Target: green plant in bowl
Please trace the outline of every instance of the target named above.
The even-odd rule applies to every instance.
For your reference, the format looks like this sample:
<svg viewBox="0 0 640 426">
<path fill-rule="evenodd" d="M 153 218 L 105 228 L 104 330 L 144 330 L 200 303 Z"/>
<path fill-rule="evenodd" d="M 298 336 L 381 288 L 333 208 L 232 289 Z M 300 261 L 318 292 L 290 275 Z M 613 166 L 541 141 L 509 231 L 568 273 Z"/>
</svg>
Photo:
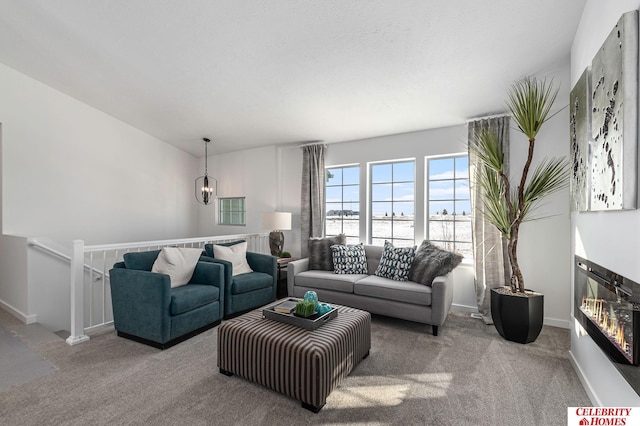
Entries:
<svg viewBox="0 0 640 426">
<path fill-rule="evenodd" d="M 303 301 L 299 301 L 296 305 L 296 309 L 295 311 L 296 315 L 304 317 L 308 317 L 314 314 L 316 310 L 316 306 L 315 302 L 302 300 Z"/>
</svg>

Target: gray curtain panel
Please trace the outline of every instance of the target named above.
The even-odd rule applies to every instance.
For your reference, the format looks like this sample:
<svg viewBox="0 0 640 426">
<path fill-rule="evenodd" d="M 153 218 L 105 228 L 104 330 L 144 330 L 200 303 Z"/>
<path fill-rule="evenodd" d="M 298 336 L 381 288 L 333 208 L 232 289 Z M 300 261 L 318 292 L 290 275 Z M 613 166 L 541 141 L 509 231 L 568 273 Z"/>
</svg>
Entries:
<svg viewBox="0 0 640 426">
<path fill-rule="evenodd" d="M 492 324 L 490 301 L 491 289 L 509 284 L 510 272 L 507 251 L 507 243 L 495 226 L 488 222 L 482 213 L 483 208 L 482 195 L 475 183 L 476 179 L 475 175 L 478 164 L 478 159 L 470 149 L 469 154 L 471 201 L 473 211 L 472 226 L 472 236 L 475 271 L 475 282 L 478 310 L 485 324 Z M 496 134 L 501 142 L 504 156 L 505 172 L 509 176 L 509 116 L 472 121 L 468 123 L 468 145 L 475 144 L 475 136 L 478 132 L 488 129 Z"/>
<path fill-rule="evenodd" d="M 301 192 L 301 251 L 302 257 L 307 257 L 308 253 L 308 239 L 314 237 L 324 237 L 324 231 L 325 185 L 325 164 L 324 160 L 325 152 L 325 146 L 322 144 L 315 144 L 302 147 L 303 151 L 302 177 Z"/>
</svg>

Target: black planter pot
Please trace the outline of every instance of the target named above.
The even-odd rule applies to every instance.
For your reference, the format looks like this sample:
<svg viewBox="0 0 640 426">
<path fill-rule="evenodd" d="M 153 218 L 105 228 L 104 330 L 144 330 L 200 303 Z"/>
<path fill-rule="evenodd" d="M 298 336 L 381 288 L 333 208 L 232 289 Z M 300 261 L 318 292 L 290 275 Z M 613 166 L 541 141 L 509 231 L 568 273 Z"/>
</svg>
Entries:
<svg viewBox="0 0 640 426">
<path fill-rule="evenodd" d="M 544 307 L 544 297 L 541 293 L 527 296 L 519 296 L 506 293 L 501 293 L 492 288 L 491 293 L 491 312 L 495 327 L 500 335 L 507 340 L 524 344 L 534 342 L 540 333 L 543 325 Z"/>
</svg>

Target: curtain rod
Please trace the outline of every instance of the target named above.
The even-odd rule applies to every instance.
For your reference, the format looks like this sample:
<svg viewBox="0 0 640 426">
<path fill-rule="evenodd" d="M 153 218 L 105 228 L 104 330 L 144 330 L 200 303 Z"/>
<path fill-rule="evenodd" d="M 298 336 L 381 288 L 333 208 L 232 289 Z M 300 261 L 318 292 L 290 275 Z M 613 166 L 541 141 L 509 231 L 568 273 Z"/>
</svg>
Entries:
<svg viewBox="0 0 640 426">
<path fill-rule="evenodd" d="M 467 120 L 465 124 L 467 124 L 473 121 L 483 120 L 488 119 L 506 117 L 511 115 L 508 113 L 499 113 L 501 114 L 485 115 L 487 116 L 474 117 Z"/>
<path fill-rule="evenodd" d="M 327 144 L 323 141 L 321 140 L 317 141 L 314 141 L 298 145 L 300 148 L 313 145 L 323 145 L 326 147 Z"/>
</svg>

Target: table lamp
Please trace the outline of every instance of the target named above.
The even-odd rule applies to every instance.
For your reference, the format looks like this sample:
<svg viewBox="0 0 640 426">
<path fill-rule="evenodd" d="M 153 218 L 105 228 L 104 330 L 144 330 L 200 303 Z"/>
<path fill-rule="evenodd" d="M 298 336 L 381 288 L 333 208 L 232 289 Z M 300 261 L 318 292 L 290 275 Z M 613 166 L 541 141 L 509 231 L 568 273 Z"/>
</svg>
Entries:
<svg viewBox="0 0 640 426">
<path fill-rule="evenodd" d="M 262 215 L 262 225 L 263 229 L 268 229 L 272 230 L 269 235 L 269 241 L 270 251 L 273 256 L 279 256 L 282 252 L 284 244 L 284 237 L 283 230 L 291 230 L 291 212 L 264 212 Z"/>
</svg>

